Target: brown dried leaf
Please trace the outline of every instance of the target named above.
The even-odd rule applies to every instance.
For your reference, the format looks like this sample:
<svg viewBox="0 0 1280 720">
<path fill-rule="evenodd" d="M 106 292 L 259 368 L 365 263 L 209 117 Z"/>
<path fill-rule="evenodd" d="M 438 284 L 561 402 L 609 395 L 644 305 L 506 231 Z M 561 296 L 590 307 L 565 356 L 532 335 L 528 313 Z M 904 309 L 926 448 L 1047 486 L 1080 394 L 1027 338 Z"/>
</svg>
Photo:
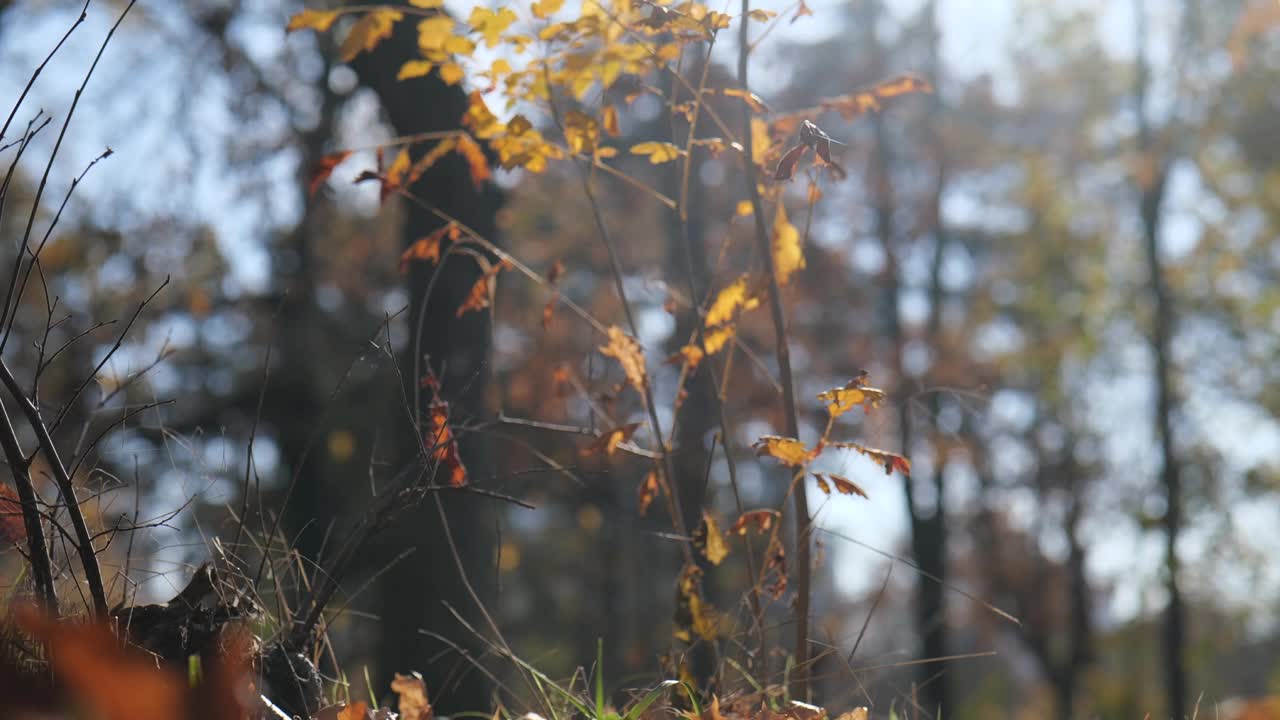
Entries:
<svg viewBox="0 0 1280 720">
<path fill-rule="evenodd" d="M 858 405 L 862 405 L 865 412 L 869 412 L 882 404 L 886 396 L 885 391 L 864 385 L 867 376 L 865 372 L 851 380 L 843 387 L 830 389 L 818 394 L 816 398 L 827 404 L 828 413 L 833 417 L 838 417 Z"/>
<path fill-rule="evenodd" d="M 850 494 L 857 495 L 864 498 L 869 498 L 865 490 L 855 483 L 841 476 L 833 474 L 821 474 L 815 473 L 814 476 L 820 488 L 824 493 L 829 495 L 831 491 L 828 481 L 835 486 L 836 490 L 841 494 L 850 495 Z"/>
<path fill-rule="evenodd" d="M 655 471 L 651 470 L 647 475 L 638 488 L 638 512 L 641 517 L 645 516 L 649 507 L 657 496 L 661 494 L 662 488 L 659 482 Z"/>
<path fill-rule="evenodd" d="M 725 541 L 723 533 L 713 515 L 704 510 L 702 526 L 699 528 L 701 537 L 699 545 L 708 561 L 713 565 L 718 566 L 729 553 L 729 546 Z"/>
<path fill-rule="evenodd" d="M 779 511 L 766 509 L 747 511 L 742 514 L 730 529 L 730 533 L 735 533 L 739 535 L 746 535 L 748 531 L 753 529 L 758 534 L 766 532 L 771 529 L 774 524 L 780 517 Z"/>
</svg>

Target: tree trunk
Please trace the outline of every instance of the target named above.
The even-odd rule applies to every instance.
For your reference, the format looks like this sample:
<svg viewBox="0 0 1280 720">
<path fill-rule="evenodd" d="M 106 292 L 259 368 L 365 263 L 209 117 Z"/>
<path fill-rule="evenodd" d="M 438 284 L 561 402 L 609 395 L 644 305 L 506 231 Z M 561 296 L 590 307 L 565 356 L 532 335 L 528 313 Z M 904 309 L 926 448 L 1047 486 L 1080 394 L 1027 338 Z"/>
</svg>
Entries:
<svg viewBox="0 0 1280 720">
<path fill-rule="evenodd" d="M 380 615 L 379 674 L 384 688 L 394 672 L 421 671 L 437 713 L 486 710 L 490 705 L 486 683 L 471 662 L 480 655 L 477 639 L 457 621 L 450 609 L 458 611 L 479 632 L 489 631 L 480 607 L 492 602 L 497 514 L 490 504 L 462 493 L 438 493 L 399 522 L 386 539 L 397 551 L 413 547 L 417 552 L 384 575 L 377 590 Z M 424 411 L 432 399 L 419 382 L 428 365 L 440 380 L 454 423 L 483 414 L 490 318 L 487 312 L 471 312 L 456 318 L 456 311 L 481 274 L 474 258 L 451 254 L 446 260 L 429 298 L 425 295 L 435 266 L 417 262 L 409 271 L 409 339 L 400 357 L 406 396 Z M 448 86 L 435 75 L 397 82 L 399 65 L 416 55 L 416 22 L 400 21 L 390 38 L 352 63 L 363 84 L 375 92 L 398 135 L 457 129 L 469 103 L 461 86 Z M 450 153 L 428 170 L 410 190 L 424 204 L 462 222 L 482 236 L 493 241 L 501 195 L 491 183 L 475 188 L 465 159 Z M 463 432 L 457 439 L 472 483 L 490 476 L 484 437 Z M 407 202 L 403 238 L 406 246 L 446 223 L 424 206 Z M 401 466 L 410 462 L 421 452 L 422 439 L 402 431 L 399 439 Z M 446 637 L 471 657 L 461 656 L 456 648 L 430 634 Z"/>
</svg>

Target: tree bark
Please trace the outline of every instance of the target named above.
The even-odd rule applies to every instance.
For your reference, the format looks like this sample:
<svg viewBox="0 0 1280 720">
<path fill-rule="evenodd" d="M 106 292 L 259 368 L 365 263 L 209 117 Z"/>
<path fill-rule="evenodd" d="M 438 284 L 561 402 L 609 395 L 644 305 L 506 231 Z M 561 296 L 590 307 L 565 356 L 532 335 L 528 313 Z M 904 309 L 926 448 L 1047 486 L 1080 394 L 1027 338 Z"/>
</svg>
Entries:
<svg viewBox="0 0 1280 720">
<path fill-rule="evenodd" d="M 482 632 L 486 626 L 479 605 L 490 604 L 493 588 L 496 512 L 488 503 L 462 493 L 438 493 L 422 507 L 411 511 L 387 536 L 397 551 L 415 546 L 417 552 L 385 574 L 377 588 L 380 617 L 379 671 L 385 687 L 394 672 L 422 672 L 436 712 L 483 711 L 489 707 L 488 687 L 471 662 L 480 656 L 479 643 L 453 616 L 451 607 Z M 456 311 L 481 274 L 474 258 L 448 254 L 429 299 L 426 294 L 434 266 L 416 262 L 409 274 L 409 342 L 400 357 L 406 395 L 425 411 L 431 400 L 413 369 L 429 367 L 440 380 L 453 423 L 482 415 L 487 374 L 489 314 L 474 311 L 457 318 Z M 375 92 L 398 135 L 459 129 L 469 101 L 462 87 L 446 85 L 436 74 L 404 81 L 395 80 L 400 64 L 416 55 L 416 23 L 407 20 L 397 23 L 393 36 L 352 63 L 363 85 Z M 485 238 L 494 240 L 500 195 L 491 182 L 475 188 L 466 161 L 453 152 L 440 160 L 409 190 L 428 207 L 408 202 L 402 238 L 406 246 L 445 224 L 429 207 L 460 221 Z M 457 439 L 471 482 L 490 476 L 484 437 L 463 432 Z M 400 465 L 409 463 L 421 452 L 422 439 L 405 432 L 400 433 Z M 449 639 L 469 658 L 432 634 Z"/>
</svg>

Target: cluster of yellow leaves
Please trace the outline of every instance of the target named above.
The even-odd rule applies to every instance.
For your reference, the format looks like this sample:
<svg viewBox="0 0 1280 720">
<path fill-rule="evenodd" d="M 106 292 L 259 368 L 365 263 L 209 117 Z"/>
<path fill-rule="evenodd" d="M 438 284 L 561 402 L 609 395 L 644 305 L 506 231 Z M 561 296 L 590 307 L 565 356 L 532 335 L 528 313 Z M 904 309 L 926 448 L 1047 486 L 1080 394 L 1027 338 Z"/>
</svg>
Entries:
<svg viewBox="0 0 1280 720">
<path fill-rule="evenodd" d="M 689 563 L 683 570 L 677 585 L 676 609 L 673 636 L 677 639 L 690 644 L 695 636 L 712 642 L 718 635 L 720 617 L 714 607 L 702 597 L 701 584 L 702 570 L 695 565 Z"/>
<path fill-rule="evenodd" d="M 638 391 L 643 393 L 647 385 L 647 376 L 644 355 L 639 343 L 617 326 L 610 326 L 608 330 L 608 343 L 598 348 L 603 355 L 617 359 L 622 367 L 628 382 Z"/>
</svg>

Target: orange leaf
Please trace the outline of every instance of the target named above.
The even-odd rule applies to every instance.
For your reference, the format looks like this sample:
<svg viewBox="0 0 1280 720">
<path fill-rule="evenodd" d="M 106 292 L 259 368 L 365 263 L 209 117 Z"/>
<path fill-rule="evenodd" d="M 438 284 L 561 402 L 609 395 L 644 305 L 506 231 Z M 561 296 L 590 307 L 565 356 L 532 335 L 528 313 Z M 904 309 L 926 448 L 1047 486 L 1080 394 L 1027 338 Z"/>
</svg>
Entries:
<svg viewBox="0 0 1280 720">
<path fill-rule="evenodd" d="M 362 52 L 371 51 L 383 40 L 391 36 L 395 23 L 404 17 L 400 11 L 385 9 L 376 9 L 366 13 L 352 26 L 338 52 L 343 63 L 349 63 Z"/>
<path fill-rule="evenodd" d="M 749 530 L 753 529 L 758 533 L 763 533 L 769 530 L 780 517 L 779 511 L 764 509 L 744 512 L 732 526 L 730 532 L 745 536 Z"/>
<path fill-rule="evenodd" d="M 455 148 L 458 142 L 456 137 L 447 137 L 439 142 L 429 151 L 413 163 L 404 182 L 405 186 L 410 186 L 417 182 L 425 172 L 447 153 Z"/>
<path fill-rule="evenodd" d="M 655 498 L 662 493 L 662 489 L 655 472 L 651 470 L 638 488 L 638 511 L 640 516 L 644 516 Z"/>
<path fill-rule="evenodd" d="M 157 668 L 154 659 L 126 648 L 105 625 L 56 620 L 29 606 L 20 606 L 14 613 L 19 626 L 46 645 L 52 669 L 67 690 L 97 717 L 107 720 L 156 720 L 186 716 L 185 686 L 179 674 Z"/>
<path fill-rule="evenodd" d="M 723 95 L 730 97 L 735 97 L 740 99 L 754 112 L 760 114 L 768 114 L 770 111 L 768 107 L 757 94 L 738 88 L 726 88 L 721 91 Z"/>
<path fill-rule="evenodd" d="M 451 222 L 414 242 L 401 255 L 400 269 L 401 273 L 407 272 L 409 263 L 416 260 L 421 261 L 430 261 L 436 263 L 440 262 L 442 241 L 446 234 L 450 235 L 452 239 L 456 239 L 458 231 L 457 225 Z"/>
<path fill-rule="evenodd" d="M 817 454 L 805 446 L 803 442 L 797 439 L 773 435 L 766 435 L 759 438 L 753 445 L 756 450 L 757 456 L 770 456 L 776 458 L 784 464 L 793 467 L 800 467 L 809 462 Z"/>
<path fill-rule="evenodd" d="M 625 333 L 622 329 L 616 326 L 610 326 L 608 330 L 609 343 L 598 348 L 603 355 L 617 359 L 621 365 L 628 382 L 638 391 L 642 393 L 647 385 L 647 378 L 644 355 L 638 342 Z"/>
<path fill-rule="evenodd" d="M 456 317 L 460 317 L 468 312 L 481 310 L 490 306 L 491 284 L 492 276 L 485 274 L 476 281 L 470 290 L 466 299 L 458 308 L 456 312 Z"/>
<path fill-rule="evenodd" d="M 457 151 L 467 160 L 471 179 L 475 188 L 479 190 L 487 179 L 491 178 L 491 171 L 486 157 L 481 147 L 467 135 L 457 137 Z"/>
<path fill-rule="evenodd" d="M 449 407 L 445 401 L 437 400 L 428 408 L 427 427 L 425 441 L 438 470 L 444 472 L 447 484 L 453 487 L 460 487 L 467 484 L 466 469 L 462 462 L 456 439 L 448 425 Z"/>
<path fill-rule="evenodd" d="M 398 153 L 390 166 L 382 176 L 380 192 L 380 202 L 384 202 L 388 197 L 404 186 L 404 181 L 411 167 L 411 160 L 408 148 L 403 148 Z"/>
<path fill-rule="evenodd" d="M 704 353 L 700 347 L 696 344 L 691 343 L 683 346 L 666 360 L 670 364 L 676 364 L 682 362 L 687 363 L 689 372 L 693 372 L 699 365 L 704 357 Z"/>
<path fill-rule="evenodd" d="M 399 696 L 398 710 L 400 718 L 404 720 L 430 720 L 433 716 L 433 709 L 427 698 L 425 686 L 422 676 L 417 673 L 406 675 L 396 673 L 390 688 Z"/>
<path fill-rule="evenodd" d="M 340 11 L 334 10 L 318 10 L 304 9 L 293 15 L 290 19 L 286 28 L 287 33 L 302 29 L 312 29 L 323 32 L 328 30 L 340 15 Z"/>
<path fill-rule="evenodd" d="M 616 108 L 612 105 L 605 105 L 602 110 L 601 125 L 607 134 L 613 137 L 619 136 L 620 134 L 618 115 Z"/>
<path fill-rule="evenodd" d="M 640 426 L 640 423 L 628 423 L 603 433 L 594 441 L 580 452 L 585 457 L 603 453 L 607 456 L 612 456 L 616 451 L 619 444 L 629 439 Z"/>
<path fill-rule="evenodd" d="M 313 169 L 308 182 L 308 195 L 314 196 L 319 189 L 329 177 L 337 166 L 350 156 L 350 151 L 344 151 L 323 156 L 318 162 Z"/>
</svg>

